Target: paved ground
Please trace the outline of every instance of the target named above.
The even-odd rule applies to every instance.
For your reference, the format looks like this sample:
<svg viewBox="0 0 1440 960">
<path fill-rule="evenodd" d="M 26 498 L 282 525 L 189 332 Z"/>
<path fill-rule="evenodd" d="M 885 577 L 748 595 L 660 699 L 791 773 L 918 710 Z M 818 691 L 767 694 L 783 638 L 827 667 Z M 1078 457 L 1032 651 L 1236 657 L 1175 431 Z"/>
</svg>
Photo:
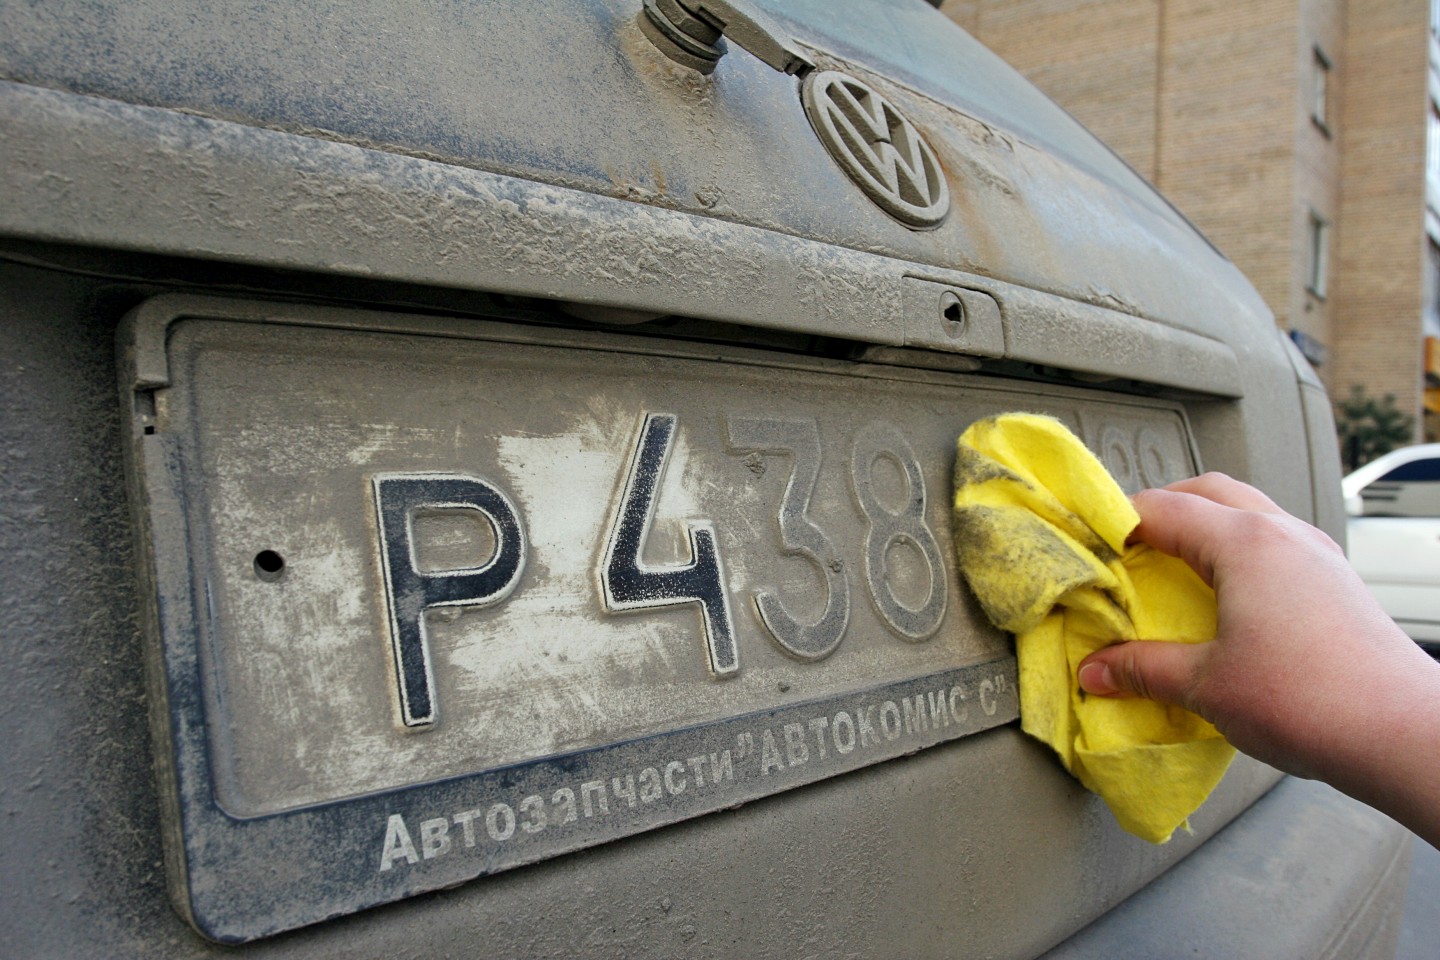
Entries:
<svg viewBox="0 0 1440 960">
<path fill-rule="evenodd" d="M 1437 960 L 1440 956 L 1440 852 L 1417 838 L 1414 842 L 1414 859 L 1402 922 L 1402 929 L 1396 960 Z"/>
</svg>

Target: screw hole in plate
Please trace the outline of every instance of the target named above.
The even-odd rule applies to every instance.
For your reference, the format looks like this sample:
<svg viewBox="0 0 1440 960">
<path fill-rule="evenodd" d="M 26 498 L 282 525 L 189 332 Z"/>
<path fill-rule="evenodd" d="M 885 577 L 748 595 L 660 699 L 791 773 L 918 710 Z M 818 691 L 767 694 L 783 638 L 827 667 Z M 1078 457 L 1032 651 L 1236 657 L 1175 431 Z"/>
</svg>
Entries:
<svg viewBox="0 0 1440 960">
<path fill-rule="evenodd" d="M 284 574 L 286 563 L 282 555 L 273 550 L 265 549 L 256 554 L 253 565 L 256 576 L 263 581 L 272 582 L 279 580 Z"/>
</svg>

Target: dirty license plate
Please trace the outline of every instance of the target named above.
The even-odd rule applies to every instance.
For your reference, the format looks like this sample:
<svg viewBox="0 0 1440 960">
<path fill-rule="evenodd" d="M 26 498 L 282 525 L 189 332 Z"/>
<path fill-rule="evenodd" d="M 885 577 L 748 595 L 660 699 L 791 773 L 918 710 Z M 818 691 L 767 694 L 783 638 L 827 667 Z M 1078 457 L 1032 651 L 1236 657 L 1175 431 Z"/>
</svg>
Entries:
<svg viewBox="0 0 1440 960">
<path fill-rule="evenodd" d="M 154 672 L 169 710 L 170 849 L 175 896 L 200 931 L 219 940 L 247 940 L 718 810 L 1005 723 L 1018 716 L 1014 661 L 1007 640 L 983 622 L 953 569 L 948 495 L 955 437 L 975 418 L 1022 407 L 1065 419 L 1132 486 L 1156 484 L 1195 472 L 1182 413 L 1172 405 L 1097 401 L 1077 393 L 737 350 L 722 359 L 625 352 L 628 341 L 597 334 L 581 348 L 546 343 L 519 329 L 329 310 L 168 299 L 140 310 L 131 326 L 136 444 L 131 464 L 155 593 Z"/>
</svg>

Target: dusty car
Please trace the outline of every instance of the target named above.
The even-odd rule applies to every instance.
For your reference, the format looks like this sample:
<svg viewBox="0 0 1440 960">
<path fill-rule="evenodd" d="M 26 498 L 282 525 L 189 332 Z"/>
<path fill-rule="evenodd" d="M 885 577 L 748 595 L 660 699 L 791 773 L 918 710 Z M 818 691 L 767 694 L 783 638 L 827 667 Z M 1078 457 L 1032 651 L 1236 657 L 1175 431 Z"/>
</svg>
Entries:
<svg viewBox="0 0 1440 960">
<path fill-rule="evenodd" d="M 1396 449 L 1356 469 L 1341 481 L 1347 514 L 1347 555 L 1389 615 L 1432 656 L 1440 652 L 1440 444 L 1420 444 Z"/>
<path fill-rule="evenodd" d="M 1344 536 L 1329 400 L 1245 278 L 1148 184 L 996 57 L 922 2 L 637 0 L 322 5 L 168 2 L 0 4 L 1 560 L 5 664 L 0 950 L 19 957 L 929 957 L 1386 956 L 1393 948 L 1410 844 L 1396 825 L 1325 788 L 1241 759 L 1177 839 L 1155 847 L 1130 836 L 1018 726 L 1012 640 L 986 623 L 955 571 L 949 504 L 955 438 L 974 419 L 1008 410 L 1049 412 L 1073 427 L 1130 491 L 1215 468 L 1256 483 L 1288 509 Z"/>
</svg>

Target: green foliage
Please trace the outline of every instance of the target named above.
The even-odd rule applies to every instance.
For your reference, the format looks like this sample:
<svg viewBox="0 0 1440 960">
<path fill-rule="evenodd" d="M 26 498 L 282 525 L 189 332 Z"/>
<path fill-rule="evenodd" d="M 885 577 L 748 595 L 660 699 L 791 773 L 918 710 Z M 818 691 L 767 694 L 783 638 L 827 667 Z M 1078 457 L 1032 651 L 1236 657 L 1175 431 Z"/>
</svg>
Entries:
<svg viewBox="0 0 1440 960">
<path fill-rule="evenodd" d="M 1353 385 L 1349 397 L 1336 402 L 1336 426 L 1346 472 L 1352 471 L 1362 465 L 1392 450 L 1413 442 L 1415 421 L 1413 416 L 1398 409 L 1395 394 L 1386 394 L 1379 401 L 1368 395 L 1361 385 Z"/>
</svg>

